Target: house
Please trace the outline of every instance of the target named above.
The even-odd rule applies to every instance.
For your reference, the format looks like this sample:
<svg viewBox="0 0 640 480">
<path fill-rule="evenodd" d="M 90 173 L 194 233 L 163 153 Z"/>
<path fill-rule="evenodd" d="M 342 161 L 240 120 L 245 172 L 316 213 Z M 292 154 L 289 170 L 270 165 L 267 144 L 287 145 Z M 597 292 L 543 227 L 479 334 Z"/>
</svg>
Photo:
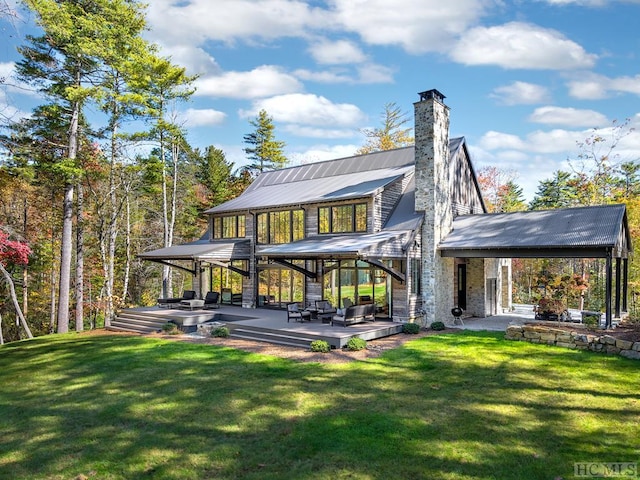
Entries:
<svg viewBox="0 0 640 480">
<path fill-rule="evenodd" d="M 449 110 L 440 91 L 430 90 L 419 94 L 419 101 L 415 103 L 415 146 L 264 172 L 238 197 L 208 210 L 209 230 L 201 240 L 141 254 L 140 258 L 171 264 L 193 273 L 196 292 L 219 291 L 223 302 L 249 308 L 284 308 L 290 301 L 312 306 L 315 300 L 327 299 L 340 308 L 346 303 L 376 303 L 377 316 L 402 321 L 453 321 L 451 309 L 458 306 L 468 315 L 486 317 L 511 308 L 511 256 L 544 256 L 549 252 L 530 243 L 509 248 L 518 238 L 513 229 L 503 238 L 504 225 L 487 214 L 464 137 L 449 139 Z M 563 250 L 568 255 L 597 254 L 626 261 L 630 246 L 625 215 L 619 216 L 599 250 Z M 540 221 L 539 212 L 521 212 L 518 222 Z M 597 213 L 589 208 L 587 222 L 598 223 L 600 215 L 609 216 L 609 211 Z M 593 233 L 576 231 L 566 239 L 570 248 L 575 235 Z M 491 244 L 489 239 L 506 238 L 506 242 Z M 617 273 L 623 270 L 617 262 Z"/>
</svg>

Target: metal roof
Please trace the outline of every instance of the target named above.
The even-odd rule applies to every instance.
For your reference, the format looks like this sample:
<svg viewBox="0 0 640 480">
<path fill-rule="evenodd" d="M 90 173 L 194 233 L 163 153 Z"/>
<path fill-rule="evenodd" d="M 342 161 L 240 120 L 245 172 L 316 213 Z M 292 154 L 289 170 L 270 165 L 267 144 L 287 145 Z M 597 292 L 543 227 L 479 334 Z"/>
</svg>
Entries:
<svg viewBox="0 0 640 480">
<path fill-rule="evenodd" d="M 200 240 L 185 244 L 171 246 L 139 254 L 138 257 L 148 260 L 227 260 L 248 258 L 246 254 L 246 248 L 249 244 L 249 240 L 222 241 Z"/>
<path fill-rule="evenodd" d="M 412 146 L 328 161 L 317 162 L 273 171 L 262 172 L 239 197 L 209 209 L 205 213 L 216 213 L 324 202 L 361 198 L 373 195 L 390 183 L 400 177 L 411 173 L 415 167 L 415 150 Z M 449 143 L 450 152 L 454 154 L 463 143 L 463 137 L 451 139 Z"/>
<path fill-rule="evenodd" d="M 291 243 L 266 246 L 258 249 L 257 254 L 272 257 L 301 258 L 335 257 L 354 256 L 361 258 L 374 257 L 390 258 L 395 257 L 402 257 L 401 252 L 407 248 L 409 242 L 413 240 L 414 232 L 410 230 L 402 231 L 397 230 L 393 231 L 385 230 L 370 234 L 330 235 L 315 236 Z"/>
<path fill-rule="evenodd" d="M 603 205 L 599 206 L 493 214 L 468 215 L 457 217 L 453 223 L 453 229 L 445 239 L 440 243 L 439 248 L 443 256 L 480 257 L 548 257 L 552 256 L 603 257 L 612 249 L 620 250 L 619 254 L 625 256 L 631 247 L 626 220 L 626 205 Z"/>
</svg>

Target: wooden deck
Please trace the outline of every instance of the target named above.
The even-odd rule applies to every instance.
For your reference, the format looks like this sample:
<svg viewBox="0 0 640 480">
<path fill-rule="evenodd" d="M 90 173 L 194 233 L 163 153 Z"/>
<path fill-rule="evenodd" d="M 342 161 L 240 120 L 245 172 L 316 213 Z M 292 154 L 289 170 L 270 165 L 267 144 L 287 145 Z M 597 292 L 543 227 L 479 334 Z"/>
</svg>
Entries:
<svg viewBox="0 0 640 480">
<path fill-rule="evenodd" d="M 142 333 L 158 332 L 164 324 L 170 321 L 176 323 L 184 332 L 195 332 L 199 325 L 215 322 L 226 325 L 233 337 L 308 348 L 310 343 L 315 340 L 325 340 L 334 348 L 343 348 L 351 338 L 358 337 L 367 340 L 381 338 L 401 332 L 403 324 L 386 320 L 380 320 L 353 325 L 347 327 L 322 323 L 319 319 L 304 323 L 294 322 L 287 323 L 287 311 L 266 309 L 249 309 L 232 306 L 222 306 L 218 309 L 189 311 L 176 308 L 142 307 L 122 310 L 112 323 L 111 330 L 130 331 Z"/>
</svg>

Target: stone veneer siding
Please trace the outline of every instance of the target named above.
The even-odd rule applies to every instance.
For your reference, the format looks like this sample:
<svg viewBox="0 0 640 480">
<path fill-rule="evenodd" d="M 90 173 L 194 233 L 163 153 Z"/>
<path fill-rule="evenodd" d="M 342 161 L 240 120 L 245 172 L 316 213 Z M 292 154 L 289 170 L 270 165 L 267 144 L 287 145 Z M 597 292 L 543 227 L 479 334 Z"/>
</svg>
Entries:
<svg viewBox="0 0 640 480">
<path fill-rule="evenodd" d="M 619 339 L 609 335 L 599 335 L 590 331 L 576 327 L 575 331 L 568 331 L 541 324 L 514 326 L 507 327 L 505 339 L 551 345 L 572 349 L 577 349 L 618 355 L 632 359 L 640 360 L 640 342 L 635 342 Z"/>
<path fill-rule="evenodd" d="M 446 321 L 451 315 L 449 310 L 453 307 L 453 288 L 451 284 L 453 277 L 453 259 L 442 258 L 437 251 L 437 247 L 443 236 L 450 232 L 453 220 L 451 205 L 451 184 L 449 162 L 449 108 L 440 101 L 433 97 L 424 99 L 414 104 L 415 122 L 414 132 L 415 140 L 415 181 L 416 185 L 415 210 L 424 212 L 424 221 L 422 231 L 422 307 L 426 324 L 436 321 Z"/>
</svg>

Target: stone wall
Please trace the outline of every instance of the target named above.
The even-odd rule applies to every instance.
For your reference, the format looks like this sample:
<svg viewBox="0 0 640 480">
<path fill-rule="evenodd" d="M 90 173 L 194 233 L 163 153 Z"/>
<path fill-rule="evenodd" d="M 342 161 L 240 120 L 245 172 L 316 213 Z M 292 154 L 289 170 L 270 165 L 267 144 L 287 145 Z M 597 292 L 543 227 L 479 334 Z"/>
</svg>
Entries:
<svg viewBox="0 0 640 480">
<path fill-rule="evenodd" d="M 584 350 L 619 355 L 628 358 L 640 360 L 640 342 L 634 342 L 626 340 L 618 339 L 610 335 L 603 335 L 575 326 L 575 330 L 569 331 L 540 324 L 535 325 L 509 326 L 506 331 L 505 339 L 551 345 L 567 348 Z"/>
</svg>

